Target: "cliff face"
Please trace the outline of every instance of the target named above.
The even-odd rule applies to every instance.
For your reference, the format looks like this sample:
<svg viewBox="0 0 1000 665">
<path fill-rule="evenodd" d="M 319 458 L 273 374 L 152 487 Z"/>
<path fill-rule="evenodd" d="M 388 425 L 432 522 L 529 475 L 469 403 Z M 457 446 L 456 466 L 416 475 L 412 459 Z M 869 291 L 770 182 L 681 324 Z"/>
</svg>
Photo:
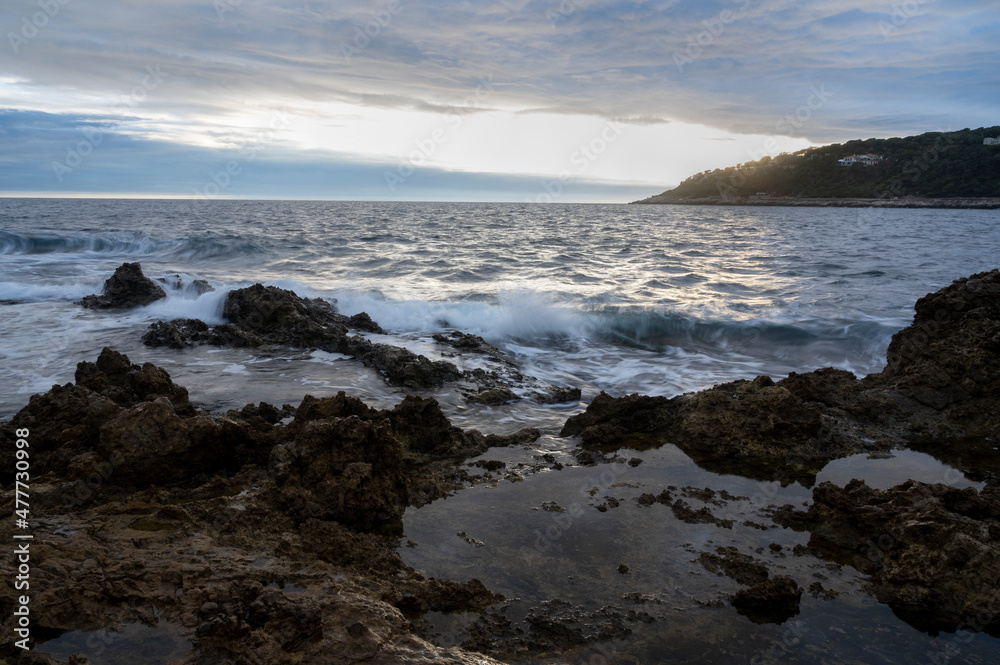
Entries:
<svg viewBox="0 0 1000 665">
<path fill-rule="evenodd" d="M 760 197 L 767 199 L 903 199 L 907 197 L 946 199 L 1000 197 L 1000 145 L 984 145 L 984 138 L 1000 135 L 1000 126 L 944 133 L 936 132 L 903 138 L 857 140 L 770 157 L 693 175 L 673 189 L 637 203 L 696 203 L 725 202 L 743 199 L 749 204 Z M 865 162 L 846 164 L 842 161 L 855 155 L 874 155 Z"/>
</svg>

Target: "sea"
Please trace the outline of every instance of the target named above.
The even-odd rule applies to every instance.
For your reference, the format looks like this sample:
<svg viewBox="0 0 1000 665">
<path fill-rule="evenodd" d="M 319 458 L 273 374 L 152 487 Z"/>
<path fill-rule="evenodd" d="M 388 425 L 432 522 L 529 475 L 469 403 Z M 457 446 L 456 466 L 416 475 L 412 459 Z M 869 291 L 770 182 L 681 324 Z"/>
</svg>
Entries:
<svg viewBox="0 0 1000 665">
<path fill-rule="evenodd" d="M 329 300 L 344 315 L 366 311 L 387 333 L 370 337 L 459 364 L 475 362 L 434 341 L 433 335 L 457 330 L 481 336 L 517 361 L 522 372 L 547 385 L 581 388 L 582 400 L 561 404 L 475 405 L 449 385 L 431 391 L 454 424 L 503 434 L 531 425 L 544 433 L 531 451 L 486 453 L 514 469 L 534 455 L 553 454 L 571 464 L 571 445 L 557 436 L 564 419 L 583 410 L 598 392 L 673 396 L 733 380 L 837 367 L 861 376 L 882 370 L 891 336 L 911 322 L 915 300 L 959 278 L 1000 265 L 1000 211 L 561 204 L 185 200 L 6 199 L 0 202 L 0 418 L 10 418 L 35 394 L 72 380 L 77 363 L 95 359 L 105 345 L 165 368 L 200 407 L 218 412 L 259 401 L 297 405 L 304 395 L 326 396 L 342 390 L 382 409 L 398 403 L 408 391 L 387 385 L 376 372 L 345 356 L 309 349 L 148 348 L 139 340 L 151 322 L 178 317 L 221 323 L 226 292 L 258 282 Z M 400 548 L 405 560 L 427 574 L 464 580 L 476 576 L 514 601 L 509 616 L 523 616 L 536 604 L 559 598 L 586 608 L 620 604 L 624 593 L 661 594 L 655 622 L 638 622 L 628 641 L 565 653 L 563 662 L 760 662 L 936 662 L 952 643 L 916 630 L 859 590 L 864 577 L 852 569 L 824 573 L 850 600 L 803 600 L 802 616 L 784 625 L 759 625 L 726 608 L 691 601 L 731 592 L 729 578 L 718 578 L 690 561 L 731 539 L 737 546 L 778 544 L 804 544 L 809 535 L 753 529 L 723 533 L 638 510 L 630 494 L 687 482 L 754 496 L 758 481 L 701 470 L 672 445 L 638 454 L 644 464 L 608 474 L 577 467 L 478 485 L 429 506 L 409 509 L 402 528 L 412 546 Z M 94 311 L 79 306 L 124 262 L 139 262 L 147 276 L 164 279 L 168 298 L 130 311 Z M 843 481 L 866 474 L 873 485 L 895 475 L 976 485 L 934 460 L 905 451 L 887 463 L 858 460 L 832 464 L 825 478 Z M 998 662 L 1000 651 L 995 638 L 969 634 L 948 663 Z M 604 489 L 615 487 L 626 507 L 603 513 L 578 487 L 587 482 Z M 549 513 L 536 508 L 548 499 L 583 508 L 550 539 Z M 440 641 L 458 644 L 471 617 L 440 616 Z M 771 500 L 808 504 L 810 488 L 791 484 Z M 746 516 L 761 506 L 748 504 L 725 509 Z M 190 284 L 205 279 L 215 290 L 202 294 Z M 628 562 L 631 575 L 613 572 Z"/>
</svg>

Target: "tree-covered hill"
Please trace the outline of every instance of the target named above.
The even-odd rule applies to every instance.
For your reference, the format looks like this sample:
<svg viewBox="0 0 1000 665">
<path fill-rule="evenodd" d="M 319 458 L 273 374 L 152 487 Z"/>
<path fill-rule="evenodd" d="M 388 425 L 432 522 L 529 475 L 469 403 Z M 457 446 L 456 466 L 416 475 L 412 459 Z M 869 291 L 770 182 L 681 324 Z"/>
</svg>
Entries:
<svg viewBox="0 0 1000 665">
<path fill-rule="evenodd" d="M 857 140 L 768 157 L 723 169 L 703 172 L 690 177 L 674 189 L 648 199 L 644 203 L 679 202 L 683 199 L 778 197 L 813 198 L 875 198 L 890 199 L 909 196 L 931 198 L 974 197 L 1000 197 L 1000 145 L 984 145 L 984 137 L 1000 137 L 1000 126 L 949 132 L 934 132 L 903 138 Z M 837 160 L 857 155 L 874 155 L 880 158 L 867 165 L 860 163 L 844 165 Z"/>
</svg>

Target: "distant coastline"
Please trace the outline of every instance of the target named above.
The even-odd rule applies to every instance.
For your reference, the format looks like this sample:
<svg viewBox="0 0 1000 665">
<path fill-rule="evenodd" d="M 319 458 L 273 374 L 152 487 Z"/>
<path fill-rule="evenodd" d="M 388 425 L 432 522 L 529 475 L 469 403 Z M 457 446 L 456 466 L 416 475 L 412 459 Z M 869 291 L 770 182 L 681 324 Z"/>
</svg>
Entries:
<svg viewBox="0 0 1000 665">
<path fill-rule="evenodd" d="M 661 194 L 629 203 L 635 204 L 691 205 L 704 206 L 765 206 L 810 207 L 884 208 L 973 209 L 1000 209 L 1000 197 L 990 197 L 932 198 L 910 197 L 895 199 L 863 198 L 810 198 L 788 197 L 694 197 L 672 198 Z"/>
</svg>

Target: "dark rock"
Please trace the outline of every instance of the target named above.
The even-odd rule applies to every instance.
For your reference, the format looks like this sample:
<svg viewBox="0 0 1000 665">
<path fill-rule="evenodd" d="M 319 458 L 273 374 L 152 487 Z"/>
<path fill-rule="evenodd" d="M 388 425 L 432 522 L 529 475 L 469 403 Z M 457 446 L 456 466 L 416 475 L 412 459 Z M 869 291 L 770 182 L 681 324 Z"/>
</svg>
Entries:
<svg viewBox="0 0 1000 665">
<path fill-rule="evenodd" d="M 432 361 L 422 355 L 416 354 L 404 348 L 377 343 L 358 337 L 346 337 L 341 341 L 338 351 L 353 356 L 365 364 L 379 371 L 390 384 L 417 390 L 435 387 L 459 378 L 463 375 L 454 364 L 444 361 Z"/>
<path fill-rule="evenodd" d="M 630 568 L 627 564 L 621 563 L 617 568 L 617 572 L 620 574 L 627 574 L 630 572 Z"/>
<path fill-rule="evenodd" d="M 465 333 L 458 331 L 453 331 L 447 334 L 441 333 L 433 335 L 433 339 L 463 352 L 472 352 L 486 356 L 497 362 L 516 368 L 517 364 L 514 360 L 486 341 L 480 336 Z"/>
<path fill-rule="evenodd" d="M 407 483 L 402 470 L 403 446 L 394 436 L 390 422 L 365 420 L 353 415 L 299 422 L 298 418 L 280 434 L 283 441 L 271 449 L 268 468 L 277 481 L 274 501 L 285 507 L 287 514 L 300 521 L 309 518 L 337 521 L 349 526 L 367 530 L 380 523 L 400 518 L 408 501 Z"/>
<path fill-rule="evenodd" d="M 264 286 L 258 283 L 253 286 L 232 291 L 227 296 L 223 314 L 231 323 L 241 330 L 258 336 L 269 343 L 301 348 L 317 348 L 328 351 L 337 351 L 347 331 L 342 316 L 337 315 L 333 307 L 321 299 L 303 299 L 291 291 L 272 286 Z"/>
<path fill-rule="evenodd" d="M 490 472 L 496 471 L 505 468 L 506 464 L 503 462 L 498 460 L 479 460 L 471 464 Z"/>
<path fill-rule="evenodd" d="M 255 456 L 253 439 L 247 434 L 245 426 L 220 416 L 206 415 L 183 417 L 176 412 L 173 403 L 165 397 L 159 397 L 152 401 L 138 404 L 123 411 L 102 426 L 97 453 L 100 458 L 110 460 L 116 481 L 145 486 L 152 484 L 174 484 L 204 472 L 233 471 Z M 262 452 L 256 455 L 258 459 L 264 456 Z"/>
<path fill-rule="evenodd" d="M 476 393 L 467 394 L 467 398 L 469 402 L 487 405 L 502 405 L 520 401 L 521 398 L 506 387 L 498 387 L 496 388 L 485 388 Z"/>
<path fill-rule="evenodd" d="M 361 312 L 347 318 L 345 323 L 349 328 L 377 334 L 383 334 L 386 332 L 375 322 L 371 318 L 366 312 Z"/>
<path fill-rule="evenodd" d="M 559 404 L 573 402 L 578 402 L 582 396 L 582 392 L 580 388 L 560 387 L 553 387 L 543 392 L 535 392 L 531 394 L 531 398 L 536 402 L 542 404 Z"/>
<path fill-rule="evenodd" d="M 264 339 L 256 335 L 242 330 L 231 324 L 225 324 L 210 326 L 198 319 L 177 319 L 169 322 L 157 321 L 151 324 L 148 330 L 142 337 L 142 341 L 145 345 L 154 347 L 165 346 L 178 349 L 199 344 L 208 344 L 241 348 L 246 347 L 257 347 L 265 344 Z"/>
<path fill-rule="evenodd" d="M 792 579 L 785 576 L 777 576 L 754 584 L 749 588 L 738 590 L 729 600 L 737 610 L 756 623 L 782 623 L 798 614 L 802 588 Z"/>
<path fill-rule="evenodd" d="M 847 563 L 872 576 L 867 587 L 880 601 L 889 605 L 900 617 L 923 630 L 997 631 L 1000 618 L 995 612 L 1000 576 L 1000 488 L 995 482 L 979 493 L 973 488 L 958 489 L 942 484 L 926 484 L 911 480 L 886 490 L 874 490 L 857 479 L 842 488 L 827 482 L 813 489 L 813 503 L 807 512 L 788 510 L 776 512 L 775 520 L 797 529 L 808 529 L 812 534 L 809 545 L 834 561 Z"/>
<path fill-rule="evenodd" d="M 92 295 L 84 297 L 81 302 L 84 307 L 100 309 L 119 308 L 128 308 L 147 305 L 166 296 L 164 289 L 143 274 L 140 263 L 123 263 L 105 283 L 101 295 Z"/>
<path fill-rule="evenodd" d="M 125 408 L 143 402 L 151 401 L 159 397 L 166 397 L 178 413 L 184 415 L 193 415 L 194 409 L 190 404 L 186 388 L 175 385 L 166 371 L 150 363 L 146 363 L 141 366 L 132 364 L 127 356 L 105 346 L 95 364 L 85 361 L 78 364 L 75 376 L 76 384 L 108 398 Z"/>
<path fill-rule="evenodd" d="M 767 579 L 770 574 L 765 566 L 748 555 L 741 553 L 734 546 L 716 548 L 717 555 L 704 552 L 700 554 L 698 561 L 709 571 L 719 575 L 725 575 L 742 584 L 755 585 Z"/>
</svg>

